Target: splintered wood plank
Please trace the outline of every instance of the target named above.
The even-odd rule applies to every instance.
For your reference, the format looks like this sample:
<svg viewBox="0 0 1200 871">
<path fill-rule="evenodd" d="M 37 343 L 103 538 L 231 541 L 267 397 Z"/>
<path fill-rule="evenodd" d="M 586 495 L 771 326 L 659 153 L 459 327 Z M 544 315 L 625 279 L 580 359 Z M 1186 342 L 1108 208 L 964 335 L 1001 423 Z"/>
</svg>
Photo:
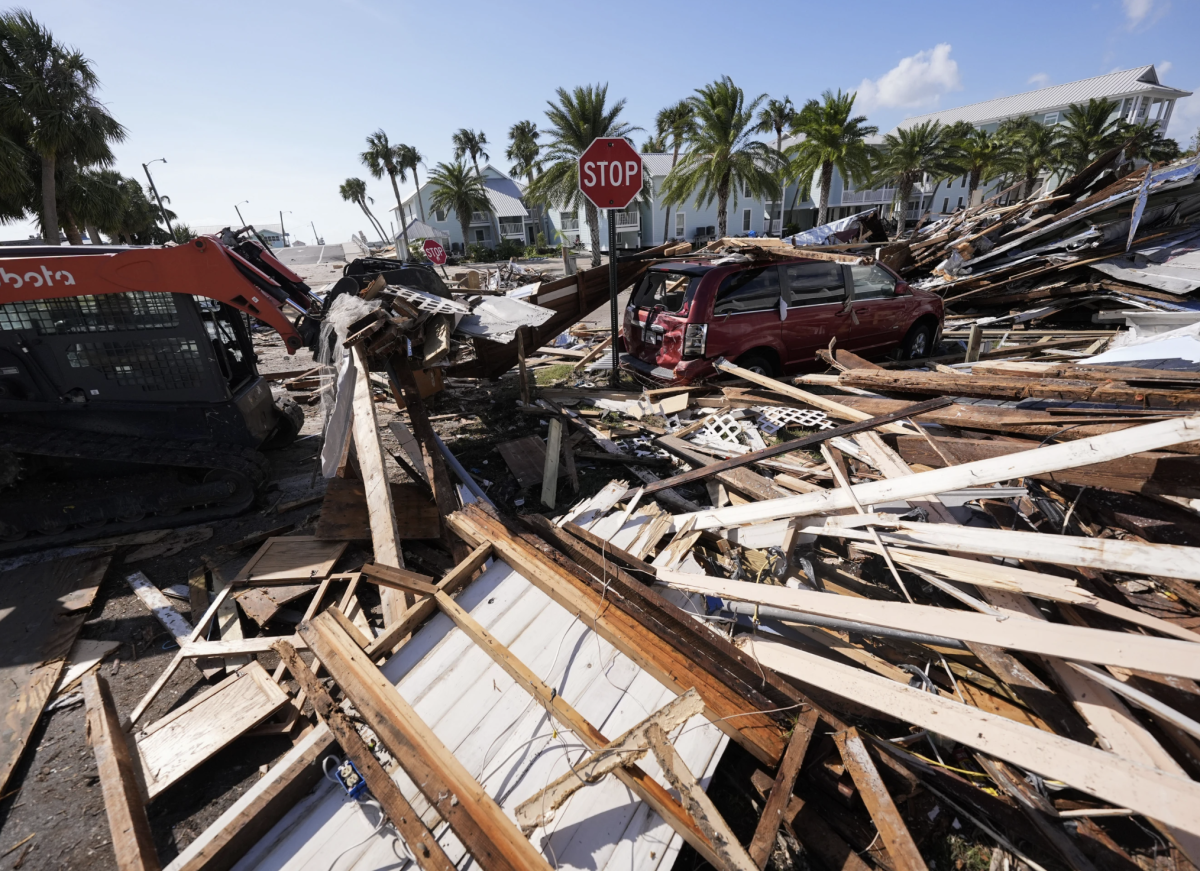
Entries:
<svg viewBox="0 0 1200 871">
<path fill-rule="evenodd" d="M 314 537 L 320 540 L 350 541 L 371 539 L 370 522 L 363 481 L 333 478 L 329 480 Z M 405 483 L 390 483 L 391 498 L 396 518 L 397 535 L 400 540 L 433 539 L 440 537 L 440 523 L 436 505 L 420 485 Z"/>
<path fill-rule="evenodd" d="M 86 617 L 112 556 L 110 550 L 90 552 L 24 566 L 0 573 L 0 794 L 23 753 L 31 733 L 64 668 L 65 660 Z"/>
<path fill-rule="evenodd" d="M 87 739 L 95 753 L 117 866 L 124 871 L 158 871 L 160 865 L 138 784 L 136 771 L 125 733 L 121 728 L 109 687 L 102 677 L 89 673 L 83 680 L 85 701 L 87 708 Z"/>
<path fill-rule="evenodd" d="M 759 869 L 764 869 L 771 854 L 779 827 L 783 820 L 785 811 L 818 719 L 816 708 L 809 707 L 797 720 L 786 752 L 781 762 L 770 794 L 765 805 L 749 849 L 750 856 Z"/>
<path fill-rule="evenodd" d="M 243 584 L 262 585 L 320 581 L 331 572 L 334 564 L 346 549 L 348 543 L 336 541 L 323 541 L 311 536 L 288 536 L 268 539 L 233 580 L 234 585 Z"/>
<path fill-rule="evenodd" d="M 540 436 L 531 435 L 496 445 L 496 448 L 522 489 L 539 485 L 542 481 L 546 463 L 546 444 Z M 565 468 L 559 468 L 557 475 L 561 476 L 566 474 Z"/>
<path fill-rule="evenodd" d="M 237 602 L 244 612 L 261 627 L 274 618 L 284 605 L 315 590 L 319 586 L 313 583 L 248 589 L 235 594 Z"/>
<path fill-rule="evenodd" d="M 300 627 L 300 633 L 373 731 L 485 871 L 549 871 L 550 865 L 450 751 L 327 611 Z"/>
<path fill-rule="evenodd" d="M 554 508 L 557 490 L 557 482 L 560 472 L 559 464 L 562 441 L 563 425 L 560 418 L 551 418 L 549 425 L 548 441 L 545 450 L 545 457 L 542 483 L 541 502 L 549 508 Z M 565 467 L 561 473 L 567 473 Z"/>
<path fill-rule="evenodd" d="M 137 736 L 136 744 L 148 797 L 152 799 L 245 732 L 277 711 L 287 702 L 288 696 L 270 677 L 257 661 L 252 661 L 237 672 L 148 727 Z"/>
<path fill-rule="evenodd" d="M 835 733 L 833 737 L 845 764 L 898 871 L 927 871 L 927 867 L 861 738 L 852 726 L 844 732 Z"/>
<path fill-rule="evenodd" d="M 223 601 L 218 606 L 216 614 L 217 636 L 224 641 L 240 641 L 244 637 L 237 605 L 227 593 Z M 222 567 L 212 569 L 213 591 L 217 596 L 232 585 L 232 580 Z M 224 666 L 231 675 L 251 660 L 245 655 L 224 658 Z"/>
</svg>

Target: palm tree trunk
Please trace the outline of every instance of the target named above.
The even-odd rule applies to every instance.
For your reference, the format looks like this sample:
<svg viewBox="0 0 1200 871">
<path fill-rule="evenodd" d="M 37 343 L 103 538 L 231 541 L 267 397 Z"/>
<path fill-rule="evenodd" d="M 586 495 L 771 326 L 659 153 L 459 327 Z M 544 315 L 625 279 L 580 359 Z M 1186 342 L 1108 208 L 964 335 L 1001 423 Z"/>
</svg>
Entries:
<svg viewBox="0 0 1200 871">
<path fill-rule="evenodd" d="M 463 254 L 466 254 L 468 243 L 468 237 L 470 217 L 469 218 L 469 212 L 467 217 L 463 217 L 460 215 L 459 219 L 460 227 L 463 239 Z"/>
<path fill-rule="evenodd" d="M 368 218 L 371 225 L 377 232 L 379 232 L 381 241 L 386 240 L 386 235 L 383 231 L 378 221 L 364 201 L 359 201 L 360 206 Z"/>
<path fill-rule="evenodd" d="M 397 257 L 403 261 L 407 261 L 409 257 L 409 243 L 407 231 L 407 222 L 404 216 L 404 211 L 395 174 L 389 173 L 389 174 L 398 206 L 398 217 L 402 224 L 402 234 L 404 250 L 403 257 Z"/>
<path fill-rule="evenodd" d="M 426 216 L 423 204 L 423 199 L 421 193 L 421 186 L 419 180 L 417 167 L 414 164 L 412 168 L 413 172 L 414 182 L 416 186 L 416 196 L 419 208 L 422 223 L 426 223 Z"/>
<path fill-rule="evenodd" d="M 898 184 L 895 201 L 898 205 L 899 213 L 897 219 L 897 232 L 900 233 L 905 229 L 907 218 L 907 206 L 908 200 L 911 195 L 914 184 L 914 180 L 905 174 Z"/>
<path fill-rule="evenodd" d="M 599 209 L 588 199 L 585 203 L 585 213 L 589 226 L 592 254 L 592 266 L 597 267 L 601 265 L 601 232 L 599 224 Z M 614 253 L 610 251 L 610 258 Z"/>
<path fill-rule="evenodd" d="M 670 225 L 674 210 L 671 203 L 666 203 L 664 209 L 667 213 L 665 222 L 663 242 L 664 244 L 668 241 L 670 230 Z M 673 153 L 671 168 L 670 172 L 673 172 L 677 162 L 681 145 L 677 136 L 676 138 Z"/>
<path fill-rule="evenodd" d="M 1034 191 L 1034 186 L 1036 182 L 1036 173 L 1028 172 L 1025 174 L 1024 185 L 1022 192 L 1022 199 L 1026 199 L 1032 196 Z"/>
<path fill-rule="evenodd" d="M 969 183 L 967 201 L 967 207 L 970 208 L 972 204 L 972 200 L 980 182 L 980 174 L 979 170 L 973 170 L 969 175 Z"/>
<path fill-rule="evenodd" d="M 833 164 L 830 160 L 822 163 L 821 174 L 821 193 L 817 225 L 822 226 L 828 222 L 829 200 L 831 184 L 832 184 Z"/>
<path fill-rule="evenodd" d="M 42 192 L 42 208 L 43 238 L 46 244 L 56 246 L 60 244 L 59 237 L 59 223 L 57 207 L 55 180 L 55 156 L 41 155 Z"/>
<path fill-rule="evenodd" d="M 64 213 L 64 231 L 70 245 L 74 246 L 83 244 L 82 234 L 74 217 L 69 210 Z"/>
<path fill-rule="evenodd" d="M 87 223 L 89 224 L 85 224 L 85 229 L 92 244 L 98 245 L 103 244 L 100 235 L 99 229 L 93 224 Z"/>
<path fill-rule="evenodd" d="M 783 238 L 784 218 L 783 201 L 785 197 L 786 189 L 786 183 L 785 170 L 780 170 L 781 181 L 779 207 L 780 212 L 778 232 L 779 237 Z M 777 128 L 777 153 L 782 155 L 782 128 Z M 772 229 L 774 229 L 774 223 L 772 217 Z"/>
<path fill-rule="evenodd" d="M 727 218 L 728 204 L 730 192 L 730 171 L 726 170 L 718 184 L 717 191 L 718 211 L 717 215 L 718 225 L 718 238 L 724 238 L 727 233 Z"/>
</svg>

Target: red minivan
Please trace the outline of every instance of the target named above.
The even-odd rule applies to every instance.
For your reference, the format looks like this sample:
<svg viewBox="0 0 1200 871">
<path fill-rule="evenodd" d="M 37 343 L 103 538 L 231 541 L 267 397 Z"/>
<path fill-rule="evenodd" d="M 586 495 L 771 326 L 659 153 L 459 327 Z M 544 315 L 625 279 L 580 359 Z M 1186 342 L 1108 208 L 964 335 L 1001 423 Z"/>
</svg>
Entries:
<svg viewBox="0 0 1200 871">
<path fill-rule="evenodd" d="M 943 320 L 943 302 L 937 294 L 913 289 L 889 269 L 879 264 L 855 265 L 817 260 L 790 259 L 786 261 L 725 263 L 700 260 L 673 261 L 652 266 L 633 291 L 625 313 L 623 333 L 626 351 L 621 362 L 657 379 L 673 383 L 688 383 L 715 373 L 711 361 L 722 357 L 762 374 L 776 376 L 812 367 L 818 351 L 837 339 L 836 346 L 869 358 L 882 356 L 899 348 L 904 358 L 926 357 L 935 345 Z"/>
</svg>

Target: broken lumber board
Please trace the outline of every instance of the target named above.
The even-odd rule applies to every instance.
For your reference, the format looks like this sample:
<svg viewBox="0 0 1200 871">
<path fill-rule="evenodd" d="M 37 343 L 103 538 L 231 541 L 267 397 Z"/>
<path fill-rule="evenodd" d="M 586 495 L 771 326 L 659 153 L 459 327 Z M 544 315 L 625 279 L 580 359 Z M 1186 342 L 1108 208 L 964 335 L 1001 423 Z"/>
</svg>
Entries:
<svg viewBox="0 0 1200 871">
<path fill-rule="evenodd" d="M 552 510 L 555 506 L 557 491 L 557 480 L 560 474 L 566 474 L 566 468 L 560 469 L 560 457 L 562 445 L 563 423 L 562 418 L 554 417 L 549 420 L 549 430 L 545 450 L 545 457 L 544 468 L 541 481 L 541 502 Z"/>
<path fill-rule="evenodd" d="M 714 362 L 714 366 L 720 371 L 746 380 L 825 412 L 839 418 L 852 421 L 868 419 L 871 415 L 867 415 L 828 397 L 810 393 L 768 377 L 737 366 L 721 358 Z M 910 433 L 911 430 L 889 422 L 881 427 L 884 432 L 897 433 Z M 852 370 L 856 371 L 872 371 L 870 370 Z"/>
<path fill-rule="evenodd" d="M 126 577 L 127 582 L 137 596 L 164 628 L 170 633 L 178 645 L 184 642 L 193 631 L 193 627 L 175 608 L 167 597 L 141 572 L 136 572 Z M 225 669 L 225 663 L 209 664 L 196 663 L 206 678 L 210 679 Z"/>
<path fill-rule="evenodd" d="M 880 371 L 857 369 L 840 373 L 838 380 L 840 385 L 883 391 L 1017 400 L 1031 398 L 1039 398 L 1121 404 L 1166 409 L 1200 409 L 1200 391 L 1149 389 L 1120 382 L 1100 382 L 1080 379 L 1070 380 L 1063 378 L 1033 379 L 1006 376 L 965 374 L 948 375 L 940 372 L 912 372 Z"/>
<path fill-rule="evenodd" d="M 312 702 L 315 712 L 336 737 L 342 749 L 350 758 L 366 782 L 372 796 L 378 801 L 423 871 L 454 871 L 455 867 L 438 842 L 406 799 L 390 775 L 386 772 L 344 712 L 337 707 L 323 685 L 300 658 L 295 648 L 282 641 L 277 643 L 276 650 L 289 671 Z"/>
<path fill-rule="evenodd" d="M 525 838 L 494 801 L 413 710 L 392 685 L 330 615 L 323 613 L 301 627 L 301 634 L 369 726 L 467 848 L 470 855 L 487 871 L 549 871 L 550 864 Z"/>
<path fill-rule="evenodd" d="M 289 585 L 302 582 L 317 583 L 329 574 L 347 546 L 346 542 L 320 540 L 312 536 L 286 536 L 268 539 L 230 583 L 236 586 L 259 586 L 277 584 Z M 383 559 L 377 552 L 377 558 Z"/>
<path fill-rule="evenodd" d="M 1059 780 L 1081 791 L 1193 833 L 1200 832 L 1200 785 L 1127 760 L 1123 757 L 924 692 L 782 644 L 742 636 L 739 641 L 765 665 L 801 682 L 890 715 L 1046 777 Z"/>
<path fill-rule="evenodd" d="M 833 737 L 844 763 L 854 782 L 888 851 L 889 856 L 899 871 L 927 871 L 927 867 L 877 769 L 856 729 L 852 727 L 846 731 L 835 733 Z"/>
<path fill-rule="evenodd" d="M 793 733 L 762 812 L 748 851 L 752 860 L 759 869 L 765 869 L 774 846 L 778 829 L 782 821 L 806 752 L 817 724 L 817 711 L 810 707 L 800 714 L 793 728 Z"/>
<path fill-rule="evenodd" d="M 123 871 L 158 871 L 160 866 L 126 734 L 122 729 L 108 684 L 101 675 L 89 674 L 82 679 L 86 708 L 86 735 L 95 755 L 117 866 Z"/>
<path fill-rule="evenodd" d="M 353 441 L 357 454 L 367 506 L 373 551 L 376 560 L 398 567 L 404 566 L 393 503 L 378 428 L 378 423 L 371 390 L 369 364 L 365 349 L 360 346 L 354 350 L 356 369 L 353 396 L 352 425 Z M 404 595 L 385 589 L 381 594 L 383 620 L 385 627 L 398 619 L 410 603 Z"/>
<path fill-rule="evenodd" d="M 665 778 L 679 794 L 683 805 L 713 845 L 718 862 L 716 868 L 720 871 L 759 871 L 756 866 L 669 740 L 665 730 L 656 722 L 651 722 L 646 730 L 650 748 L 659 764 Z"/>
<path fill-rule="evenodd" d="M 216 612 L 217 632 L 219 638 L 224 641 L 240 641 L 244 636 L 238 608 L 235 602 L 230 596 L 234 588 L 232 579 L 221 565 L 212 568 L 213 592 L 220 601 Z M 235 656 L 224 660 L 223 666 L 227 672 L 231 674 L 250 661 L 246 656 Z"/>
<path fill-rule="evenodd" d="M 1200 457 L 1184 454 L 1136 453 L 1116 461 L 1080 466 L 1031 477 L 1062 483 L 1134 492 L 1160 493 L 1191 498 L 1200 497 Z M 955 438 L 938 438 L 938 444 L 945 447 L 958 462 L 969 462 L 1026 451 L 1038 447 L 1038 442 L 1012 439 L 993 440 Z M 923 437 L 916 436 L 897 436 L 895 449 L 906 462 L 939 468 L 947 464 Z M 1070 425 L 1070 420 L 1065 420 L 1063 425 Z"/>
<path fill-rule="evenodd" d="M 0 794 L 7 792 L 5 785 L 19 761 L 46 703 L 59 681 L 68 654 L 85 620 L 112 557 L 112 549 L 79 553 L 59 559 L 24 565 L 0 574 L 0 659 Z"/>
<path fill-rule="evenodd" d="M 786 799 L 786 806 L 783 817 L 783 824 L 806 850 L 811 850 L 824 865 L 834 871 L 870 871 L 873 867 L 862 860 L 852 847 L 844 841 L 812 807 L 811 803 L 795 795 L 789 795 Z M 772 789 L 772 782 L 768 775 L 757 769 L 751 776 L 752 785 L 761 793 Z"/>
<path fill-rule="evenodd" d="M 317 589 L 319 584 L 305 584 L 249 588 L 238 592 L 234 597 L 244 613 L 257 623 L 260 627 L 264 627 L 282 611 L 284 605 Z"/>
<path fill-rule="evenodd" d="M 1000 622 L 990 615 L 922 605 L 834 595 L 815 591 L 721 579 L 695 574 L 659 570 L 657 582 L 670 588 L 778 608 L 804 614 L 812 614 L 865 624 L 947 637 L 1004 648 L 1190 678 L 1200 678 L 1200 655 L 1192 642 L 1053 623 L 1016 617 Z"/>
<path fill-rule="evenodd" d="M 244 733 L 275 713 L 288 701 L 288 695 L 272 679 L 257 661 L 253 661 L 217 685 L 194 697 L 185 704 L 137 734 L 136 745 L 147 796 L 151 800 Z"/>
<path fill-rule="evenodd" d="M 939 398 L 916 404 L 889 414 L 877 417 L 870 417 L 830 429 L 824 430 L 714 463 L 647 485 L 644 489 L 644 496 L 662 489 L 708 478 L 719 472 L 726 471 L 822 443 L 829 439 L 848 435 L 882 426 L 892 421 L 905 418 L 950 405 L 951 399 Z M 666 447 L 667 436 L 658 440 Z M 679 448 L 678 439 L 671 443 Z"/>
<path fill-rule="evenodd" d="M 859 484 L 853 487 L 853 496 L 844 488 L 751 504 L 675 516 L 675 528 L 694 515 L 697 529 L 725 528 L 801 516 L 832 513 L 840 509 L 853 508 L 854 498 L 865 506 L 896 500 L 917 498 L 965 487 L 975 487 L 1082 465 L 1118 459 L 1136 453 L 1164 448 L 1200 438 L 1200 416 L 1152 423 L 1086 439 L 1045 446 L 1021 453 L 943 468 L 902 477 Z"/>
<path fill-rule="evenodd" d="M 321 761 L 337 744 L 328 726 L 322 723 L 309 731 L 261 778 L 252 784 L 232 805 L 195 839 L 189 843 L 164 871 L 228 871 L 322 778 Z"/>
<path fill-rule="evenodd" d="M 522 490 L 541 484 L 547 459 L 547 444 L 539 435 L 530 435 L 497 444 L 496 449 Z M 558 471 L 558 475 L 565 475 L 566 471 L 564 467 Z"/>
<path fill-rule="evenodd" d="M 363 481 L 335 477 L 328 480 L 320 515 L 313 536 L 319 540 L 355 541 L 371 539 L 370 520 Z M 440 523 L 436 505 L 431 500 L 426 489 L 418 484 L 393 482 L 389 484 L 392 504 L 396 515 L 397 536 L 400 540 L 435 539 L 440 536 Z"/>
<path fill-rule="evenodd" d="M 1189 385 L 1200 389 L 1200 372 L 1184 370 L 1156 369 L 1100 365 L 1027 362 L 1005 362 L 979 364 L 972 368 L 972 374 L 994 374 L 1002 376 L 1021 376 L 1040 379 L 1059 378 L 1082 380 L 1115 381 L 1130 383 L 1151 383 Z"/>
</svg>

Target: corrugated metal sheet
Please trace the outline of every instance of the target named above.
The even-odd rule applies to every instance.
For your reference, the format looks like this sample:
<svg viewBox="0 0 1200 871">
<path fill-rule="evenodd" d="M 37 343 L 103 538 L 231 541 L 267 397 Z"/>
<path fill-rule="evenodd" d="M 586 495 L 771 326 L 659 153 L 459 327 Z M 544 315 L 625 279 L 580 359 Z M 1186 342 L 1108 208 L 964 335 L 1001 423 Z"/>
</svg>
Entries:
<svg viewBox="0 0 1200 871">
<path fill-rule="evenodd" d="M 557 726 L 528 692 L 516 684 L 442 614 L 429 621 L 382 669 L 387 677 L 458 759 L 508 813 L 588 754 L 578 738 Z M 457 602 L 608 737 L 613 739 L 676 696 L 502 562 L 497 561 L 459 596 Z M 665 871 L 672 866 L 682 841 L 662 820 L 611 776 L 576 793 L 531 840 L 556 868 L 595 871 Z M 354 871 L 405 867 L 406 849 L 392 834 L 374 832 L 379 812 L 351 801 L 331 783 L 325 783 L 293 809 L 236 867 L 242 871 Z M 706 784 L 728 740 L 716 727 L 699 716 L 681 727 L 672 741 L 690 769 Z M 402 771 L 394 779 L 428 825 L 435 824 L 428 805 Z M 463 847 L 443 824 L 433 829 L 452 861 L 465 868 Z M 665 784 L 651 754 L 639 762 L 649 774 Z"/>
<path fill-rule="evenodd" d="M 898 126 L 903 129 L 928 121 L 936 120 L 948 124 L 964 121 L 974 124 L 982 124 L 1013 116 L 1035 114 L 1061 108 L 1093 98 L 1109 98 L 1140 93 L 1153 93 L 1158 96 L 1179 98 L 1189 96 L 1191 92 L 1162 86 L 1159 82 L 1153 64 L 1064 84 L 918 116 L 907 119 Z"/>
</svg>

